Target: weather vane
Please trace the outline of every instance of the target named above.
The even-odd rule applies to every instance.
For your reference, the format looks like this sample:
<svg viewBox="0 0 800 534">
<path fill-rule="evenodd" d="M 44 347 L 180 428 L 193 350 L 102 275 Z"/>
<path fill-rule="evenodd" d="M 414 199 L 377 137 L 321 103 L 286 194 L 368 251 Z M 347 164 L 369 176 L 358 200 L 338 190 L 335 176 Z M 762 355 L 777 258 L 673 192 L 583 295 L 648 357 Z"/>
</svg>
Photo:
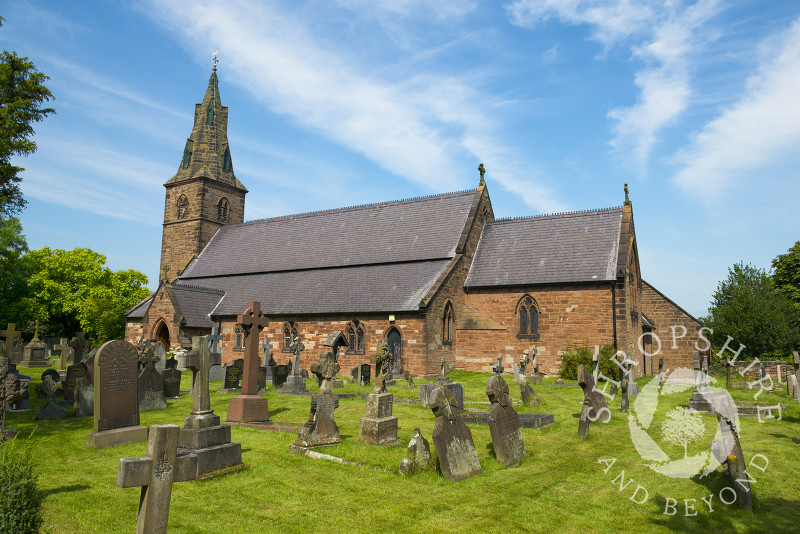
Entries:
<svg viewBox="0 0 800 534">
<path fill-rule="evenodd" d="M 218 56 L 218 51 L 214 51 L 212 55 L 213 66 L 213 70 L 216 71 L 217 65 L 219 63 Z"/>
</svg>

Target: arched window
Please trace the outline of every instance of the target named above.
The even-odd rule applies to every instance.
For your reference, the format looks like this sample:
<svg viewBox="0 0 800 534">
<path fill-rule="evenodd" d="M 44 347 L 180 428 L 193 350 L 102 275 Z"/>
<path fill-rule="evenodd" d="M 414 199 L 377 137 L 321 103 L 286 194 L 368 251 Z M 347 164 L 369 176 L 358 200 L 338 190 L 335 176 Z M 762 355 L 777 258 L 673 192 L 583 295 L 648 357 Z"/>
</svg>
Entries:
<svg viewBox="0 0 800 534">
<path fill-rule="evenodd" d="M 188 217 L 188 201 L 185 195 L 181 195 L 178 200 L 177 205 L 177 219 L 184 219 Z"/>
<path fill-rule="evenodd" d="M 352 354 L 365 354 L 364 345 L 364 330 L 363 325 L 359 320 L 354 320 L 346 326 L 345 332 L 349 345 L 348 349 L 345 353 Z"/>
<path fill-rule="evenodd" d="M 228 147 L 226 147 L 223 158 L 223 169 L 221 169 L 225 172 L 230 172 L 231 170 L 231 158 L 230 151 Z"/>
<path fill-rule="evenodd" d="M 228 220 L 229 210 L 229 206 L 227 198 L 224 197 L 219 200 L 218 205 L 218 211 L 217 215 L 219 220 L 224 222 Z"/>
<path fill-rule="evenodd" d="M 235 343 L 234 350 L 239 351 L 244 350 L 245 346 L 245 338 L 246 336 L 243 328 L 237 325 L 235 331 Z"/>
<path fill-rule="evenodd" d="M 534 299 L 530 295 L 526 295 L 519 301 L 517 313 L 519 314 L 519 338 L 529 338 L 539 340 L 538 325 L 538 310 Z"/>
<path fill-rule="evenodd" d="M 186 144 L 182 161 L 181 168 L 188 168 L 192 158 L 193 150 L 193 142 L 190 138 Z"/>
<path fill-rule="evenodd" d="M 452 303 L 448 301 L 445 307 L 444 312 L 442 318 L 442 340 L 443 344 L 448 345 L 452 344 L 453 316 L 453 308 Z"/>
<path fill-rule="evenodd" d="M 282 352 L 292 352 L 291 346 L 293 343 L 295 338 L 298 337 L 298 331 L 296 323 L 292 321 L 284 323 L 283 334 L 283 343 Z"/>
<path fill-rule="evenodd" d="M 212 125 L 214 120 L 214 112 L 213 105 L 209 105 L 207 109 L 206 116 L 206 124 L 208 125 Z"/>
</svg>

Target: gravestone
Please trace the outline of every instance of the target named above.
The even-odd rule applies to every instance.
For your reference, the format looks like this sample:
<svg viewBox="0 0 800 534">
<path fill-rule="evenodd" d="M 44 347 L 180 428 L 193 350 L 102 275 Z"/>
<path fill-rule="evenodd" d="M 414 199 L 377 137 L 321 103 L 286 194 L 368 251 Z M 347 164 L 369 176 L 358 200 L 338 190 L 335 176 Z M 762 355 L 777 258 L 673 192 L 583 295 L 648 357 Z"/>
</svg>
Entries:
<svg viewBox="0 0 800 534">
<path fill-rule="evenodd" d="M 273 367 L 275 366 L 275 362 L 270 351 L 272 347 L 269 339 L 265 338 L 261 345 L 262 351 L 262 357 L 261 361 L 263 370 L 263 387 L 265 390 L 267 385 L 273 385 Z M 262 375 L 260 372 L 259 376 L 261 379 Z"/>
<path fill-rule="evenodd" d="M 177 360 L 173 357 L 166 360 L 166 367 L 163 373 L 163 391 L 164 397 L 172 399 L 179 398 L 182 372 L 177 369 Z"/>
<path fill-rule="evenodd" d="M 139 358 L 139 362 L 143 367 L 138 377 L 138 399 L 140 412 L 146 411 L 163 410 L 167 408 L 167 403 L 164 394 L 164 384 L 162 375 L 157 371 L 155 366 L 159 359 L 152 348 L 146 347 Z"/>
<path fill-rule="evenodd" d="M 359 440 L 369 444 L 391 446 L 400 442 L 397 438 L 398 419 L 392 415 L 393 401 L 393 394 L 386 392 L 377 392 L 373 391 L 367 395 L 366 406 L 366 416 L 360 419 L 359 434 Z"/>
<path fill-rule="evenodd" d="M 41 384 L 42 388 L 47 398 L 46 404 L 36 413 L 35 420 L 58 420 L 67 418 L 68 414 L 67 410 L 54 400 L 55 393 L 62 388 L 60 381 L 55 380 L 49 375 L 45 375 Z"/>
<path fill-rule="evenodd" d="M 222 352 L 219 348 L 219 342 L 224 338 L 220 334 L 220 328 L 218 324 L 216 324 L 212 327 L 212 331 L 208 338 L 212 342 L 211 350 L 213 354 L 218 354 L 221 356 Z M 225 369 L 219 364 L 217 364 L 212 366 L 209 372 L 209 381 L 215 382 L 220 381 L 224 381 Z"/>
<path fill-rule="evenodd" d="M 69 401 L 70 403 L 74 401 L 76 382 L 79 377 L 86 377 L 86 368 L 78 362 L 77 364 L 73 364 L 67 367 L 65 384 L 64 389 L 64 394 L 65 400 Z"/>
<path fill-rule="evenodd" d="M 241 444 L 231 442 L 231 426 L 220 426 L 220 417 L 214 414 L 210 404 L 209 373 L 211 367 L 220 362 L 221 355 L 211 353 L 211 341 L 206 337 L 194 336 L 192 340 L 192 350 L 185 358 L 185 366 L 192 371 L 192 411 L 184 421 L 184 427 L 180 432 L 178 443 L 181 452 L 193 452 L 197 457 L 197 477 L 224 469 L 241 465 Z"/>
<path fill-rule="evenodd" d="M 46 377 L 49 378 L 56 383 L 60 385 L 61 380 L 60 374 L 56 369 L 49 368 L 44 371 L 41 375 L 42 383 L 36 386 L 37 398 L 47 398 L 48 394 L 45 390 L 43 383 Z M 59 387 L 56 391 L 58 396 L 63 396 L 63 388 Z"/>
<path fill-rule="evenodd" d="M 480 472 L 481 468 L 470 430 L 458 415 L 459 410 L 450 390 L 444 387 L 439 387 L 434 390 L 431 401 L 431 408 L 436 418 L 432 437 L 439 460 L 439 465 L 443 476 L 451 481 L 457 481 L 465 479 Z"/>
<path fill-rule="evenodd" d="M 351 376 L 354 382 L 361 386 L 367 386 L 370 384 L 371 372 L 371 366 L 365 363 L 354 367 L 351 371 Z"/>
<path fill-rule="evenodd" d="M 300 374 L 300 375 L 303 379 L 307 381 L 310 375 L 308 370 L 306 369 L 301 369 Z"/>
<path fill-rule="evenodd" d="M 592 360 L 593 362 L 593 370 L 592 372 L 593 384 L 597 384 L 599 375 L 600 353 L 600 346 L 596 345 Z"/>
<path fill-rule="evenodd" d="M 31 380 L 29 376 L 23 375 L 17 371 L 16 366 L 13 362 L 8 363 L 9 369 L 9 373 L 13 375 L 19 383 L 20 395 L 15 395 L 12 401 L 6 401 L 6 412 L 22 412 L 31 411 L 28 407 L 28 403 Z"/>
<path fill-rule="evenodd" d="M 464 398 L 464 389 L 462 384 L 457 382 L 451 382 L 443 385 L 443 387 L 447 388 L 452 394 L 455 400 L 455 405 L 459 410 L 463 410 L 464 404 L 463 400 Z"/>
<path fill-rule="evenodd" d="M 281 388 L 286 381 L 289 375 L 290 371 L 290 366 L 285 364 L 281 364 L 273 367 L 273 384 L 276 389 Z"/>
<path fill-rule="evenodd" d="M 419 428 L 415 428 L 413 436 L 408 445 L 407 450 L 409 458 L 404 458 L 401 462 L 399 469 L 400 474 L 408 475 L 427 470 L 431 467 L 431 462 L 432 458 L 428 441 L 422 436 Z"/>
<path fill-rule="evenodd" d="M 622 376 L 620 381 L 621 399 L 621 410 L 624 414 L 629 412 L 629 392 L 631 380 L 630 376 L 632 367 L 630 363 L 623 363 L 622 372 Z"/>
<path fill-rule="evenodd" d="M 729 415 L 736 412 L 730 404 L 730 396 L 722 400 L 722 405 L 716 412 L 717 419 L 721 433 L 721 440 L 714 440 L 711 444 L 711 450 L 718 462 L 724 466 L 725 471 L 736 494 L 736 502 L 739 507 L 748 511 L 752 512 L 752 493 L 747 472 L 745 460 L 741 447 L 738 435 L 738 431 Z"/>
<path fill-rule="evenodd" d="M 49 365 L 46 344 L 38 338 L 38 320 L 37 322 L 34 337 L 29 343 L 25 345 L 23 352 L 23 357 L 20 363 L 21 367 L 29 368 L 46 367 Z"/>
<path fill-rule="evenodd" d="M 487 383 L 486 393 L 491 404 L 489 419 L 489 424 L 495 455 L 498 461 L 509 467 L 517 466 L 525 455 L 525 450 L 522 438 L 518 416 L 511 404 L 508 386 L 502 375 L 498 373 L 491 376 Z"/>
<path fill-rule="evenodd" d="M 404 370 L 404 378 L 407 382 L 407 387 L 410 389 L 414 389 L 416 386 L 414 382 L 413 378 L 411 374 L 407 369 L 405 372 Z"/>
<path fill-rule="evenodd" d="M 54 350 L 59 350 L 59 372 L 63 381 L 66 377 L 67 365 L 68 359 L 73 359 L 72 354 L 73 349 L 69 346 L 67 338 L 60 338 L 60 343 L 53 346 Z"/>
<path fill-rule="evenodd" d="M 21 332 L 15 330 L 15 323 L 8 323 L 6 330 L 0 330 L 0 335 L 5 339 L 0 357 L 4 357 L 8 359 L 10 363 L 12 362 L 13 350 L 16 339 L 21 339 Z"/>
<path fill-rule="evenodd" d="M 179 427 L 175 425 L 151 425 L 149 432 L 146 457 L 126 458 L 120 459 L 116 484 L 122 488 L 141 486 L 141 490 L 136 534 L 165 534 L 167 530 L 172 484 L 178 482 L 194 480 L 197 467 L 197 457 L 193 454 L 176 454 L 179 436 Z"/>
<path fill-rule="evenodd" d="M 158 373 L 162 373 L 166 368 L 166 359 L 167 349 L 164 344 L 160 341 L 156 341 L 152 347 L 153 354 L 156 359 L 154 364 L 155 368 Z"/>
<path fill-rule="evenodd" d="M 533 368 L 533 372 L 532 377 L 533 383 L 538 385 L 542 383 L 542 378 L 539 365 L 538 358 L 538 350 L 533 346 L 532 351 L 533 360 L 532 364 Z"/>
<path fill-rule="evenodd" d="M 227 417 L 228 422 L 269 422 L 269 416 L 268 403 L 266 399 L 258 395 L 258 369 L 259 365 L 258 350 L 260 331 L 270 323 L 260 310 L 260 302 L 250 301 L 246 310 L 238 316 L 236 322 L 245 332 L 245 349 L 244 368 L 242 378 L 242 394 L 236 397 L 230 401 Z"/>
<path fill-rule="evenodd" d="M 234 360 L 231 364 L 225 367 L 225 378 L 223 384 L 223 388 L 219 391 L 222 393 L 238 393 L 241 389 L 241 380 L 244 368 L 244 359 L 240 358 Z"/>
<path fill-rule="evenodd" d="M 121 444 L 147 440 L 147 428 L 139 424 L 139 405 L 137 391 L 138 351 L 128 342 L 120 340 L 113 340 L 105 343 L 99 348 L 94 356 L 94 431 L 87 435 L 87 447 L 100 448 Z"/>
<path fill-rule="evenodd" d="M 578 382 L 584 393 L 584 407 L 588 401 L 589 410 L 587 415 L 593 422 L 608 423 L 611 419 L 611 413 L 607 405 L 605 398 L 601 392 L 596 390 L 592 375 L 588 371 L 581 363 L 578 368 Z"/>
<path fill-rule="evenodd" d="M 437 383 L 433 382 L 428 384 L 421 384 L 419 387 L 419 399 L 420 405 L 424 408 L 432 408 L 432 395 L 434 390 L 438 387 Z"/>
<path fill-rule="evenodd" d="M 293 353 L 292 373 L 288 375 L 285 382 L 282 386 L 279 392 L 280 394 L 301 395 L 306 395 L 308 391 L 306 385 L 306 381 L 300 374 L 300 353 L 306 348 L 297 336 L 295 337 L 290 347 Z"/>
<path fill-rule="evenodd" d="M 791 386 L 793 393 L 794 397 L 793 398 L 800 401 L 800 399 L 798 399 L 798 389 L 800 389 L 800 385 L 795 375 L 789 375 L 789 381 L 791 382 Z"/>
<path fill-rule="evenodd" d="M 386 392 L 386 387 L 387 375 L 389 371 L 389 366 L 391 365 L 392 355 L 389 349 L 388 343 L 385 341 L 380 341 L 376 346 L 376 351 L 371 358 L 371 362 L 375 367 L 375 387 L 373 392 L 378 393 Z"/>
<path fill-rule="evenodd" d="M 93 349 L 81 362 L 74 364 L 76 367 L 80 367 L 83 371 L 74 371 L 79 374 L 76 378 L 74 392 L 75 399 L 73 404 L 75 417 L 84 417 L 93 416 L 94 412 L 94 365 L 97 349 Z"/>
<path fill-rule="evenodd" d="M 339 429 L 334 420 L 334 410 L 338 407 L 339 401 L 338 397 L 331 393 L 331 381 L 341 367 L 335 361 L 331 351 L 322 351 L 318 361 L 312 367 L 312 372 L 315 368 L 323 380 L 318 394 L 313 396 L 311 400 L 311 407 L 308 420 L 300 430 L 298 436 L 293 445 L 297 447 L 307 448 L 317 446 L 335 444 L 341 442 Z"/>
<path fill-rule="evenodd" d="M 514 369 L 514 382 L 518 384 L 520 388 L 521 399 L 525 405 L 539 406 L 540 400 L 535 394 L 527 379 L 524 377 L 524 372 L 528 356 L 525 352 L 520 364 L 515 364 Z M 496 365 L 500 365 L 501 369 L 501 356 L 498 356 L 498 361 Z"/>
<path fill-rule="evenodd" d="M 91 349 L 91 343 L 87 340 L 86 340 L 84 332 L 78 332 L 74 338 L 68 343 L 73 350 L 73 364 L 77 364 L 82 362 L 87 354 Z"/>
<path fill-rule="evenodd" d="M 437 383 L 438 382 L 442 384 L 449 383 L 453 380 L 446 375 L 447 370 L 447 365 L 446 361 L 443 356 L 440 360 L 440 375 L 437 379 Z"/>
<path fill-rule="evenodd" d="M 19 402 L 28 395 L 29 381 L 21 380 L 12 372 L 10 359 L 0 356 L 0 442 L 14 437 L 18 432 L 14 429 L 5 429 L 5 415 L 8 407 L 13 404 Z"/>
</svg>

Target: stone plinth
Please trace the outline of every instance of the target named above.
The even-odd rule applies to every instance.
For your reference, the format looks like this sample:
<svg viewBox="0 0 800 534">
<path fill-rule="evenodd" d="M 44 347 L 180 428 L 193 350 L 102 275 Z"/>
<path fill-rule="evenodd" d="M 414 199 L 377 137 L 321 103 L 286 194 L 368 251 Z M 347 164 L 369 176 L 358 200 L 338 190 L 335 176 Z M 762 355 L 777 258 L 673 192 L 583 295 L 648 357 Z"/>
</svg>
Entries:
<svg viewBox="0 0 800 534">
<path fill-rule="evenodd" d="M 390 393 L 371 393 L 367 396 L 366 409 L 366 416 L 360 419 L 359 436 L 359 440 L 374 445 L 393 446 L 400 442 L 397 438 L 397 434 L 398 422 L 397 418 L 392 416 L 393 395 Z"/>
<path fill-rule="evenodd" d="M 268 400 L 255 394 L 243 394 L 230 400 L 229 408 L 226 419 L 229 422 L 269 422 Z"/>
<path fill-rule="evenodd" d="M 324 392 L 312 397 L 309 419 L 299 431 L 297 440 L 293 443 L 297 447 L 306 448 L 320 446 L 338 444 L 341 440 L 338 427 L 334 420 L 334 411 L 338 406 L 338 397 L 328 392 Z"/>
<path fill-rule="evenodd" d="M 142 425 L 138 425 L 103 431 L 97 431 L 87 434 L 86 444 L 89 447 L 97 449 L 119 445 L 132 443 L 146 441 L 148 437 L 148 429 Z"/>
<path fill-rule="evenodd" d="M 212 413 L 204 415 L 191 415 L 184 420 L 184 428 L 180 430 L 178 441 L 179 452 L 192 453 L 197 456 L 197 465 L 196 478 L 201 478 L 207 474 L 224 469 L 241 465 L 241 444 L 231 442 L 231 428 L 227 426 L 220 426 L 220 417 Z"/>
<path fill-rule="evenodd" d="M 299 374 L 293 374 L 288 376 L 282 386 L 276 393 L 282 394 L 306 396 L 310 395 L 310 393 L 307 389 L 306 384 L 306 380 Z"/>
<path fill-rule="evenodd" d="M 47 348 L 46 344 L 37 338 L 35 338 L 24 347 L 22 361 L 18 364 L 22 367 L 29 368 L 48 367 Z"/>
</svg>

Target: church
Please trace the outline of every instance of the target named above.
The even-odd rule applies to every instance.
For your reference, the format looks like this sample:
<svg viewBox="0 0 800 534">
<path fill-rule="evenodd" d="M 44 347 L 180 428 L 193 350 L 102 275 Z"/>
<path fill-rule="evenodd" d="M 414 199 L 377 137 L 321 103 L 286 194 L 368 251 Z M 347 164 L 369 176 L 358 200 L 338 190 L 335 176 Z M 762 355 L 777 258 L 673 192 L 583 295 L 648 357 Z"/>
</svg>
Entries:
<svg viewBox="0 0 800 534">
<path fill-rule="evenodd" d="M 507 369 L 513 367 L 525 349 L 536 347 L 542 374 L 557 375 L 562 354 L 574 345 L 611 345 L 640 362 L 634 373 L 651 375 L 662 357 L 665 369 L 692 366 L 692 350 L 704 350 L 699 321 L 641 278 L 633 212 L 626 185 L 622 205 L 587 211 L 502 219 L 495 219 L 482 164 L 477 188 L 464 191 L 244 222 L 246 188 L 235 176 L 227 134 L 228 107 L 222 105 L 215 66 L 202 102 L 195 105 L 194 124 L 175 175 L 166 182 L 159 286 L 155 292 L 126 313 L 126 339 L 134 344 L 143 339 L 160 340 L 168 347 L 191 347 L 191 336 L 209 334 L 214 324 L 220 327 L 223 364 L 243 356 L 245 333 L 235 322 L 250 301 L 258 301 L 270 324 L 260 333 L 259 346 L 269 342 L 276 363 L 290 359 L 292 339 L 297 336 L 305 346 L 300 365 L 306 369 L 319 357 L 324 341 L 333 330 L 343 331 L 350 345 L 338 355 L 343 375 L 356 365 L 368 362 L 379 341 L 386 340 L 392 353 L 391 372 L 395 375 L 431 376 L 439 372 L 442 358 L 448 367 L 487 372 L 500 354 Z"/>
</svg>

